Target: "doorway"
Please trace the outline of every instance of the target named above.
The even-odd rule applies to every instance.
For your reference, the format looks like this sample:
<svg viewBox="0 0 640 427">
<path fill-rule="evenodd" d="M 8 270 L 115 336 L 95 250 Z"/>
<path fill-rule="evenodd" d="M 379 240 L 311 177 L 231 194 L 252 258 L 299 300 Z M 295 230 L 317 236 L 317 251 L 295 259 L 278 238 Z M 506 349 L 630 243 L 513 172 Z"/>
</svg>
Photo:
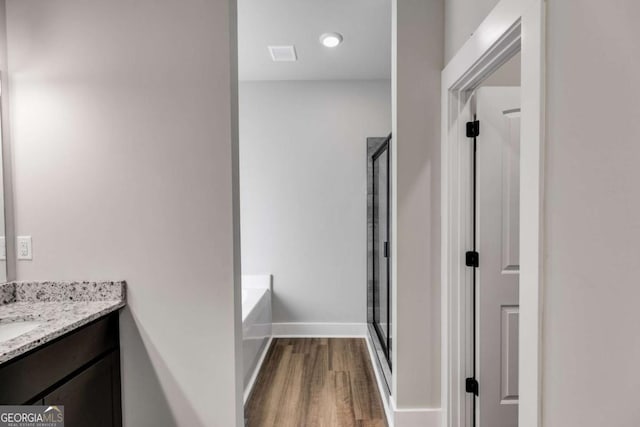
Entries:
<svg viewBox="0 0 640 427">
<path fill-rule="evenodd" d="M 482 417 L 488 414 L 485 403 L 500 409 L 512 404 L 510 420 L 505 425 L 523 427 L 539 426 L 541 417 L 540 396 L 541 390 L 540 367 L 542 294 L 541 225 L 543 196 L 542 175 L 544 135 L 544 0 L 501 0 L 442 72 L 442 269 L 442 354 L 443 372 L 442 393 L 447 399 L 443 425 L 448 427 L 477 426 L 496 427 Z M 483 128 L 478 93 L 494 73 L 521 51 L 520 92 L 522 106 L 520 114 L 519 180 L 519 220 L 517 264 L 513 264 L 502 252 L 499 258 L 500 264 L 506 259 L 508 263 L 497 267 L 495 275 L 506 276 L 518 271 L 517 305 L 509 301 L 498 303 L 499 327 L 493 329 L 494 340 L 500 340 L 500 345 L 494 345 L 493 350 L 499 349 L 499 363 L 492 370 L 483 365 L 483 346 L 490 346 L 491 339 L 483 337 L 480 323 L 487 323 L 483 316 L 491 312 L 480 299 L 492 293 L 482 293 L 491 279 L 484 277 L 491 268 L 484 267 L 483 242 L 498 242 L 502 245 L 503 236 L 482 237 L 482 228 L 488 217 L 479 208 L 482 195 L 472 190 L 480 191 L 482 153 L 474 153 L 473 148 L 480 145 Z M 503 120 L 515 117 L 517 111 L 501 110 Z M 466 123 L 480 119 L 479 132 Z M 467 130 L 477 133 L 475 143 L 472 137 L 467 137 Z M 474 159 L 478 168 L 478 183 L 475 178 Z M 490 375 L 495 385 L 488 384 L 485 375 Z M 497 174 L 498 167 L 486 169 Z M 504 226 L 500 217 L 499 228 Z"/>
</svg>

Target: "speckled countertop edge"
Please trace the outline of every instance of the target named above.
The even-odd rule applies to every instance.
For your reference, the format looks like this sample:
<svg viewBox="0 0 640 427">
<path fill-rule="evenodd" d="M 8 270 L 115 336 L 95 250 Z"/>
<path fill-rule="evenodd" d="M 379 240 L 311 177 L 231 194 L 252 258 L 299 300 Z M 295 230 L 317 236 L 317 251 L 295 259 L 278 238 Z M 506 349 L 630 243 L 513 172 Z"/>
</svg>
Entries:
<svg viewBox="0 0 640 427">
<path fill-rule="evenodd" d="M 0 285 L 0 324 L 22 320 L 35 321 L 41 324 L 32 330 L 7 341 L 0 341 L 0 365 L 8 361 L 121 308 L 126 305 L 126 282 L 12 282 Z"/>
</svg>

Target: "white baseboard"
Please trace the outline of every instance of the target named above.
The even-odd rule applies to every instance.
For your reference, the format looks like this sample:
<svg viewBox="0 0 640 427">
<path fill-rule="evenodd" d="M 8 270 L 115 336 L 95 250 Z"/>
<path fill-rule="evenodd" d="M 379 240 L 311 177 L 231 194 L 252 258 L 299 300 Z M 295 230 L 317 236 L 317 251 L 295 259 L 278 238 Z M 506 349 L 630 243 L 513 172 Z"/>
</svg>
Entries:
<svg viewBox="0 0 640 427">
<path fill-rule="evenodd" d="M 245 388 L 243 398 L 243 404 L 246 404 L 254 385 L 265 358 L 270 347 L 273 339 L 273 337 L 270 337 L 263 350 L 246 387 Z"/>
<path fill-rule="evenodd" d="M 441 427 L 441 408 L 405 408 L 399 409 L 395 407 L 395 402 L 393 402 L 394 410 L 394 416 L 393 427 Z"/>
<path fill-rule="evenodd" d="M 355 337 L 364 338 L 367 334 L 367 328 L 365 323 L 272 323 L 272 333 L 274 337 Z"/>
</svg>

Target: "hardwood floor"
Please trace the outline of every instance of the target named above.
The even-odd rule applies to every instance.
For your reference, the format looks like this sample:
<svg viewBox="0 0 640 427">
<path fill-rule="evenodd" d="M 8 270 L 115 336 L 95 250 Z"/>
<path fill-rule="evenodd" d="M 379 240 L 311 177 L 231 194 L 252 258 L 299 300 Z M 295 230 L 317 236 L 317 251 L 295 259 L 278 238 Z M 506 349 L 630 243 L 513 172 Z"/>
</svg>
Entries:
<svg viewBox="0 0 640 427">
<path fill-rule="evenodd" d="M 364 339 L 350 338 L 304 338 L 286 339 L 274 339 L 263 364 L 250 397 L 245 407 L 245 416 L 248 427 L 387 427 L 385 415 Z"/>
</svg>

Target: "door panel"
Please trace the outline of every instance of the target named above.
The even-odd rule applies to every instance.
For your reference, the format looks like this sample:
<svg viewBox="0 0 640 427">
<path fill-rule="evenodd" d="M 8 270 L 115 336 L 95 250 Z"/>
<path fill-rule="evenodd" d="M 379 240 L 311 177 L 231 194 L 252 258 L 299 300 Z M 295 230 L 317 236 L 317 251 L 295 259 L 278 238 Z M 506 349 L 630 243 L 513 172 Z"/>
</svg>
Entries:
<svg viewBox="0 0 640 427">
<path fill-rule="evenodd" d="M 477 155 L 476 183 L 477 189 L 476 234 L 480 263 L 476 271 L 477 289 L 476 311 L 477 327 L 477 378 L 479 382 L 478 410 L 477 415 L 480 427 L 517 427 L 518 379 L 518 285 L 519 257 L 519 168 L 520 136 L 519 123 L 520 89 L 516 87 L 482 87 L 476 91 L 476 112 L 480 125 L 480 134 L 477 140 Z"/>
<path fill-rule="evenodd" d="M 500 404 L 518 404 L 518 398 L 518 331 L 519 307 L 515 306 L 502 306 L 501 329 L 501 387 Z"/>
<path fill-rule="evenodd" d="M 503 110 L 504 137 L 502 150 L 502 241 L 503 263 L 503 273 L 514 272 L 519 272 L 519 210 L 520 194 L 519 190 L 520 170 L 520 109 Z"/>
</svg>

